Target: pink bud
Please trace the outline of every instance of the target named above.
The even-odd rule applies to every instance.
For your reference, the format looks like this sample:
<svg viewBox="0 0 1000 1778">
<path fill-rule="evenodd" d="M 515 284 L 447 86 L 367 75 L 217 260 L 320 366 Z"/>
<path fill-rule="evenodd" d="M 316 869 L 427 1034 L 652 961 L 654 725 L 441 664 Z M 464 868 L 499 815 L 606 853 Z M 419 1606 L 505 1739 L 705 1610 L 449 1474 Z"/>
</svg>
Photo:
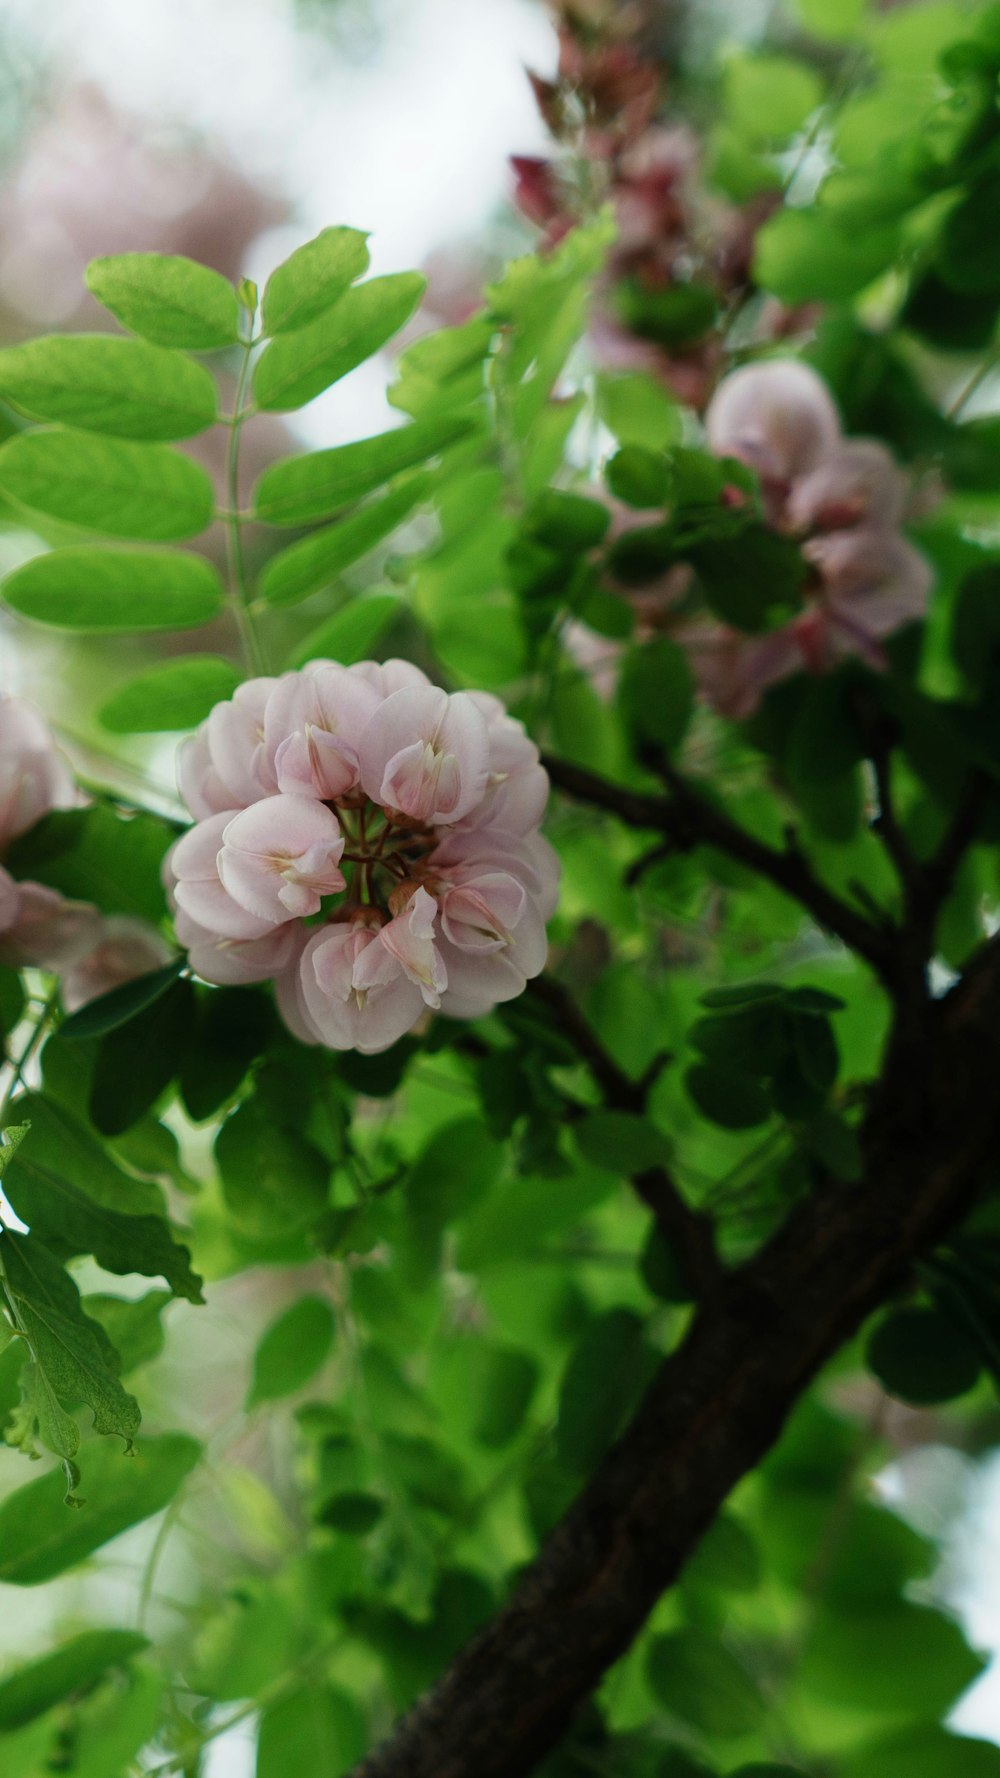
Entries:
<svg viewBox="0 0 1000 1778">
<path fill-rule="evenodd" d="M 743 365 L 721 381 L 704 416 L 709 447 L 717 457 L 734 457 L 757 470 L 764 480 L 782 482 L 808 473 L 840 444 L 840 420 L 825 384 L 808 366 L 792 358 Z"/>
<path fill-rule="evenodd" d="M 880 530 L 897 526 L 902 519 L 907 482 L 884 447 L 873 440 L 859 439 L 846 441 L 812 471 L 793 482 L 787 504 L 787 520 L 793 529 L 827 532 L 862 526 Z"/>
<path fill-rule="evenodd" d="M 102 918 L 97 944 L 69 968 L 62 981 L 61 994 L 64 1009 L 70 1013 L 95 998 L 163 966 L 170 960 L 171 951 L 163 937 L 146 921 L 128 916 L 116 915 Z"/>
<path fill-rule="evenodd" d="M 227 810 L 243 808 L 276 789 L 276 780 L 266 758 L 264 746 L 264 713 L 271 690 L 280 682 L 264 677 L 246 681 L 231 698 L 217 705 L 192 739 L 182 745 L 178 761 L 179 788 L 189 808 L 199 819 Z"/>
<path fill-rule="evenodd" d="M 363 678 L 332 662 L 313 662 L 301 673 L 288 675 L 278 682 L 268 700 L 265 721 L 265 750 L 272 762 L 279 790 L 333 800 L 350 792 L 357 786 L 359 772 L 358 747 L 367 722 L 380 703 L 380 693 Z"/>
<path fill-rule="evenodd" d="M 0 935 L 0 964 L 15 968 L 34 967 L 57 973 L 67 970 L 92 948 L 101 935 L 101 914 L 89 904 L 67 900 L 55 890 L 33 882 L 22 882 L 17 885 L 17 911 L 15 919 Z"/>
</svg>

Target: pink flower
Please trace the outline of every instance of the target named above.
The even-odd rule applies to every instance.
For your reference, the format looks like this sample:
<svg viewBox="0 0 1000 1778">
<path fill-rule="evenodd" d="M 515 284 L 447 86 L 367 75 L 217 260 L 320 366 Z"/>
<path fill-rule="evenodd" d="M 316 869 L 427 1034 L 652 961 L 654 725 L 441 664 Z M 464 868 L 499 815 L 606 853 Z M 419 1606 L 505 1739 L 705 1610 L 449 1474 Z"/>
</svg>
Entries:
<svg viewBox="0 0 1000 1778">
<path fill-rule="evenodd" d="M 101 916 L 98 910 L 89 904 L 67 900 L 55 890 L 33 882 L 16 883 L 16 912 L 11 920 L 8 878 L 2 892 L 6 922 L 0 936 L 0 965 L 17 968 L 33 967 L 56 973 L 69 970 L 100 938 Z"/>
<path fill-rule="evenodd" d="M 902 521 L 906 491 L 905 479 L 885 447 L 873 440 L 859 439 L 842 442 L 810 472 L 793 480 L 787 503 L 788 524 L 794 531 L 836 531 L 860 525 L 881 529 L 896 527 Z"/>
<path fill-rule="evenodd" d="M 178 910 L 175 923 L 178 941 L 188 951 L 191 967 L 202 978 L 217 985 L 243 985 L 280 977 L 290 970 L 296 970 L 309 930 L 293 922 L 277 927 L 269 926 L 260 938 L 234 939 L 202 926 L 186 912 Z"/>
<path fill-rule="evenodd" d="M 393 692 L 378 708 L 364 731 L 360 751 L 362 784 L 372 800 L 424 824 L 458 821 L 482 800 L 488 777 L 489 745 L 486 721 L 470 696 L 461 693 L 449 695 L 436 687 L 412 687 Z"/>
<path fill-rule="evenodd" d="M 380 701 L 380 693 L 362 676 L 332 662 L 313 662 L 301 673 L 289 674 L 277 682 L 266 704 L 265 749 L 271 760 L 278 789 L 282 791 L 334 799 L 356 789 L 359 775 L 357 740 Z"/>
<path fill-rule="evenodd" d="M 192 738 L 182 744 L 178 757 L 178 778 L 181 794 L 193 814 L 200 819 L 228 810 L 241 809 L 278 789 L 272 766 L 267 759 L 264 744 L 264 714 L 268 699 L 278 681 L 272 678 L 254 678 L 241 685 L 230 699 L 218 704 Z"/>
<path fill-rule="evenodd" d="M 203 930 L 225 939 L 241 941 L 261 938 L 272 929 L 273 921 L 253 916 L 229 895 L 219 876 L 219 860 L 224 834 L 236 812 L 226 811 L 201 821 L 179 840 L 168 854 L 164 864 L 171 881 L 171 896 L 177 907 Z"/>
<path fill-rule="evenodd" d="M 746 365 L 729 374 L 719 385 L 704 416 L 709 447 L 717 457 L 734 457 L 756 470 L 765 484 L 781 484 L 812 471 L 840 442 L 839 418 L 825 384 L 808 366 L 790 358 Z"/>
<path fill-rule="evenodd" d="M 44 718 L 32 704 L 18 697 L 0 693 L 0 850 L 51 811 L 76 807 L 81 801 L 68 764 L 56 749 Z"/>
<path fill-rule="evenodd" d="M 324 927 L 307 943 L 301 966 L 302 1008 L 321 1042 L 333 1049 L 355 1048 L 368 1054 L 388 1047 L 411 1028 L 424 1009 L 422 993 L 399 966 L 388 967 L 393 961 L 378 943 L 379 932 L 367 925 L 355 922 Z M 368 951 L 375 950 L 377 965 L 387 965 L 358 977 Z"/>
<path fill-rule="evenodd" d="M 69 1012 L 114 989 L 164 966 L 172 955 L 170 948 L 160 934 L 145 920 L 124 915 L 102 917 L 97 943 L 71 966 L 62 979 L 61 994 L 64 1009 Z"/>
<path fill-rule="evenodd" d="M 303 1041 L 373 1052 L 393 1043 L 431 1008 L 463 1017 L 515 995 L 545 964 L 545 921 L 556 903 L 559 865 L 538 832 L 549 786 L 534 743 L 498 700 L 484 693 L 448 695 L 409 662 L 316 663 L 273 681 L 255 681 L 215 710 L 186 748 L 182 776 L 190 806 L 203 816 L 169 853 L 167 872 L 178 937 L 198 974 L 215 983 L 273 979 L 278 1007 L 289 1029 Z"/>
<path fill-rule="evenodd" d="M 233 900 L 254 918 L 277 924 L 291 918 L 313 915 L 320 910 L 322 899 L 347 887 L 338 863 L 346 844 L 336 817 L 324 804 L 305 796 L 281 794 L 265 798 L 230 819 L 223 831 L 217 867 L 223 887 Z"/>
</svg>

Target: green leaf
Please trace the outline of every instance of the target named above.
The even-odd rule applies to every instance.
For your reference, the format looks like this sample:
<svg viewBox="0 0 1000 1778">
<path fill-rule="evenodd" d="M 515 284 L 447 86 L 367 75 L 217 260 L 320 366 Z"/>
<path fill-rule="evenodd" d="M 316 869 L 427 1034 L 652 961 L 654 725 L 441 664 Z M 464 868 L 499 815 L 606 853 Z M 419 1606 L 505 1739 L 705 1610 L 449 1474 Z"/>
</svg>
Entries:
<svg viewBox="0 0 1000 1778">
<path fill-rule="evenodd" d="M 126 1456 L 118 1448 L 101 1443 L 88 1444 L 80 1455 L 84 1503 L 79 1511 L 67 1512 L 60 1472 L 53 1471 L 8 1494 L 0 1503 L 0 1583 L 29 1586 L 47 1581 L 79 1563 L 108 1541 L 167 1506 L 202 1454 L 199 1441 L 182 1434 L 166 1434 L 156 1438 L 144 1438 L 141 1446 Z"/>
<path fill-rule="evenodd" d="M 62 1039 L 79 1040 L 100 1036 L 128 1022 L 166 993 L 186 964 L 182 956 L 159 969 L 131 980 L 90 1001 L 64 1020 L 59 1029 Z"/>
<path fill-rule="evenodd" d="M 197 350 L 210 350 L 233 345 L 239 339 L 239 310 L 234 286 L 217 272 L 184 256 L 141 252 L 133 252 L 91 260 L 84 277 L 89 290 L 126 328 L 159 345 Z"/>
<path fill-rule="evenodd" d="M 82 1402 L 92 1410 L 95 1431 L 102 1435 L 118 1434 L 130 1448 L 141 1424 L 138 1403 L 123 1389 L 115 1373 L 116 1356 L 102 1328 L 84 1314 L 76 1285 L 34 1232 L 26 1237 L 6 1230 L 0 1237 L 0 1277 L 13 1321 L 31 1353 L 31 1361 L 22 1374 L 23 1399 L 15 1441 L 31 1453 L 35 1437 L 63 1460 L 72 1492 L 78 1476 L 73 1462 L 79 1446 L 79 1430 L 67 1410 Z"/>
<path fill-rule="evenodd" d="M 981 1358 L 976 1349 L 949 1317 L 936 1308 L 913 1306 L 895 1310 L 880 1322 L 870 1337 L 866 1350 L 866 1363 L 890 1394 L 917 1405 L 930 1405 L 955 1399 L 974 1387 L 981 1372 Z"/>
<path fill-rule="evenodd" d="M 186 655 L 156 665 L 119 688 L 101 707 L 98 718 L 105 729 L 116 734 L 149 733 L 192 729 L 207 716 L 215 705 L 230 698 L 239 683 L 239 676 L 231 663 L 221 657 L 208 655 Z"/>
<path fill-rule="evenodd" d="M 822 85 L 813 69 L 788 57 L 771 54 L 746 55 L 737 53 L 731 56 L 725 67 L 724 82 L 728 120 L 747 141 L 757 144 L 782 142 L 797 131 L 823 99 Z"/>
<path fill-rule="evenodd" d="M 765 1708 L 760 1693 L 747 1672 L 721 1642 L 701 1630 L 691 1628 L 654 1637 L 648 1646 L 647 1675 L 654 1692 L 673 1714 L 711 1736 L 727 1741 L 749 1733 L 759 1724 Z"/>
<path fill-rule="evenodd" d="M 276 1126 L 253 1100 L 247 1100 L 225 1121 L 214 1144 L 226 1202 L 238 1226 L 256 1238 L 266 1239 L 310 1226 L 328 1206 L 329 1162 L 298 1130 Z"/>
<path fill-rule="evenodd" d="M 288 606 L 330 585 L 345 569 L 369 553 L 397 527 L 430 492 L 434 481 L 429 473 L 417 473 L 392 490 L 343 519 L 285 548 L 267 562 L 261 574 L 258 588 L 260 596 L 273 606 Z"/>
<path fill-rule="evenodd" d="M 88 1113 L 96 1128 L 104 1135 L 119 1136 L 146 1115 L 180 1072 L 190 1034 L 195 994 L 190 980 L 173 980 L 141 1009 L 134 1009 L 127 1023 L 118 1025 L 102 1037 L 96 1059 L 88 1103 Z"/>
<path fill-rule="evenodd" d="M 377 352 L 410 319 L 424 292 L 425 280 L 417 273 L 397 273 L 351 288 L 330 308 L 292 333 L 284 333 L 266 345 L 253 371 L 253 393 L 258 406 L 265 411 L 285 411 L 303 406 Z"/>
<path fill-rule="evenodd" d="M 318 1521 L 328 1528 L 338 1531 L 355 1538 L 366 1536 L 385 1516 L 385 1506 L 377 1496 L 357 1490 L 339 1492 L 324 1503 L 318 1515 Z"/>
<path fill-rule="evenodd" d="M 273 1322 L 262 1337 L 255 1354 L 252 1383 L 245 1403 L 247 1412 L 263 1402 L 276 1400 L 295 1392 L 306 1384 L 323 1365 L 331 1349 L 335 1328 L 333 1312 L 328 1302 L 316 1296 L 306 1296 L 296 1302 Z"/>
<path fill-rule="evenodd" d="M 640 510 L 666 506 L 670 489 L 670 477 L 668 463 L 665 454 L 631 443 L 620 449 L 608 462 L 605 469 L 605 478 L 609 489 L 615 497 Z"/>
<path fill-rule="evenodd" d="M 7 1733 L 35 1719 L 72 1694 L 81 1694 L 93 1688 L 109 1669 L 125 1665 L 131 1657 L 149 1646 L 148 1639 L 140 1633 L 116 1629 L 89 1630 L 72 1638 L 50 1653 L 20 1666 L 0 1683 L 0 1733 Z"/>
<path fill-rule="evenodd" d="M 555 1446 L 560 1463 L 572 1473 L 588 1475 L 621 1430 L 640 1392 L 645 1371 L 646 1350 L 641 1319 L 630 1310 L 616 1307 L 592 1318 L 572 1353 L 561 1384 Z"/>
<path fill-rule="evenodd" d="M 918 1727 L 905 1729 L 859 1750 L 851 1750 L 838 1757 L 841 1778 L 1000 1778 L 1000 1749 L 993 1743 L 961 1737 L 925 1722 Z"/>
<path fill-rule="evenodd" d="M 546 489 L 533 503 L 527 518 L 527 532 L 544 546 L 566 554 L 582 553 L 597 547 L 603 540 L 609 528 L 611 516 L 609 509 L 599 501 L 559 489 Z"/>
<path fill-rule="evenodd" d="M 208 372 L 178 352 L 141 341 L 105 335 L 78 334 L 69 336 L 47 336 L 0 350 L 0 396 L 34 417 L 128 439 L 171 440 L 188 438 L 204 430 L 218 418 L 217 386 Z"/>
<path fill-rule="evenodd" d="M 682 428 L 680 410 L 668 391 L 661 383 L 646 373 L 637 372 L 618 375 L 601 374 L 598 379 L 597 408 L 599 415 L 622 446 L 638 446 L 656 452 L 679 442 Z"/>
<path fill-rule="evenodd" d="M 762 1563 L 756 1543 L 742 1521 L 730 1513 L 722 1513 L 705 1534 L 684 1570 L 683 1584 L 748 1594 L 759 1587 L 762 1577 Z"/>
<path fill-rule="evenodd" d="M 1000 175 L 991 174 L 972 187 L 949 213 L 943 229 L 937 261 L 937 270 L 944 283 L 960 294 L 972 296 L 991 295 L 1000 299 L 1000 249 L 995 222 L 1000 195 Z"/>
<path fill-rule="evenodd" d="M 218 1111 L 234 1096 L 257 1057 L 264 1051 L 274 1028 L 273 1006 L 263 990 L 240 988 L 199 989 L 195 1022 L 189 1024 L 179 1076 L 184 1105 L 190 1118 L 200 1122 Z"/>
<path fill-rule="evenodd" d="M 522 1426 L 539 1381 L 539 1369 L 534 1360 L 525 1353 L 510 1347 L 483 1346 L 474 1370 L 476 1389 L 476 1410 L 473 1429 L 474 1437 L 488 1449 L 499 1449 L 510 1443 Z"/>
<path fill-rule="evenodd" d="M 146 1212 L 159 1198 L 158 1188 L 129 1177 L 118 1168 L 86 1128 L 61 1107 L 37 1094 L 28 1094 L 20 1101 L 31 1124 L 31 1137 L 10 1162 L 4 1180 L 5 1192 L 24 1222 L 55 1251 L 64 1256 L 92 1254 L 106 1270 L 125 1276 L 133 1271 L 149 1277 L 162 1276 L 176 1293 L 196 1303 L 201 1301 L 200 1281 L 191 1269 L 189 1252 L 175 1241 L 163 1216 Z"/>
<path fill-rule="evenodd" d="M 851 232 L 838 226 L 834 216 L 818 205 L 805 209 L 779 209 L 756 234 L 754 276 L 762 288 L 792 305 L 815 301 L 844 300 L 860 292 L 894 264 L 900 248 L 899 229 L 892 225 Z"/>
<path fill-rule="evenodd" d="M 31 620 L 69 630 L 123 634 L 200 625 L 217 616 L 222 607 L 222 590 L 217 571 L 209 562 L 193 554 L 158 551 L 99 550 L 95 548 L 71 547 L 34 557 L 7 576 L 1 591 L 8 606 Z"/>
<path fill-rule="evenodd" d="M 762 1084 L 745 1076 L 707 1065 L 698 1064 L 686 1071 L 684 1084 L 694 1103 L 706 1118 L 726 1129 L 742 1129 L 754 1127 L 767 1121 L 771 1114 L 770 1102 Z"/>
<path fill-rule="evenodd" d="M 83 1300 L 83 1308 L 91 1320 L 97 1321 L 104 1330 L 120 1357 L 123 1376 L 157 1357 L 163 1349 L 165 1337 L 162 1321 L 162 1311 L 174 1299 L 170 1291 L 152 1290 L 136 1300 L 100 1293 L 89 1294 Z"/>
<path fill-rule="evenodd" d="M 747 632 L 758 633 L 794 614 L 801 606 L 800 590 L 805 576 L 805 565 L 798 544 L 758 525 L 748 527 L 736 538 L 708 538 L 690 551 L 710 610 L 725 622 Z"/>
<path fill-rule="evenodd" d="M 620 706 L 627 723 L 634 734 L 661 747 L 669 754 L 675 752 L 684 738 L 694 710 L 694 682 L 687 656 L 680 646 L 667 638 L 657 638 L 629 651 L 623 664 L 618 693 Z"/>
<path fill-rule="evenodd" d="M 264 471 L 255 490 L 253 505 L 257 518 L 278 526 L 298 526 L 325 519 L 384 485 L 400 472 L 425 462 L 448 445 L 470 434 L 475 424 L 464 415 L 447 415 L 402 426 L 356 443 L 279 460 Z"/>
<path fill-rule="evenodd" d="M 300 247 L 273 272 L 265 287 L 262 303 L 262 317 L 266 332 L 270 335 L 292 332 L 314 320 L 338 302 L 348 287 L 369 268 L 368 235 L 351 227 L 327 227 L 316 237 Z"/>
<path fill-rule="evenodd" d="M 294 650 L 290 664 L 297 668 L 316 658 L 328 658 L 347 666 L 370 657 L 372 649 L 382 634 L 405 608 L 404 602 L 398 594 L 375 593 L 353 599 L 332 617 L 312 631 Z"/>
<path fill-rule="evenodd" d="M 261 1717 L 255 1778 L 289 1778 L 293 1775 L 322 1774 L 327 1778 L 346 1773 L 366 1752 L 366 1725 L 358 1705 L 349 1694 L 329 1686 L 310 1686 L 267 1706 Z"/>
<path fill-rule="evenodd" d="M 136 915 L 157 924 L 166 910 L 161 874 L 163 857 L 176 832 L 169 824 L 143 813 L 125 817 L 100 804 L 84 810 L 56 811 L 16 840 L 6 853 L 6 866 L 20 878 L 39 881 L 71 898 L 97 903 L 104 912 Z"/>
<path fill-rule="evenodd" d="M 46 428 L 14 435 L 0 450 L 0 478 L 5 496 L 26 508 L 66 523 L 117 537 L 169 542 L 196 536 L 211 523 L 215 505 L 213 486 L 203 467 L 168 446 L 97 437 L 82 431 Z"/>
<path fill-rule="evenodd" d="M 805 1692 L 838 1707 L 880 1715 L 918 1714 L 927 1723 L 947 1711 L 960 1693 L 980 1675 L 986 1662 L 969 1648 L 958 1624 L 929 1608 L 897 1600 L 885 1607 L 843 1616 L 825 1610 L 814 1624 L 802 1654 L 796 1681 Z"/>
<path fill-rule="evenodd" d="M 621 1176 L 664 1165 L 670 1159 L 671 1147 L 668 1139 L 647 1120 L 639 1116 L 616 1111 L 598 1110 L 588 1113 L 573 1125 L 574 1140 L 582 1156 L 593 1165 Z"/>
</svg>

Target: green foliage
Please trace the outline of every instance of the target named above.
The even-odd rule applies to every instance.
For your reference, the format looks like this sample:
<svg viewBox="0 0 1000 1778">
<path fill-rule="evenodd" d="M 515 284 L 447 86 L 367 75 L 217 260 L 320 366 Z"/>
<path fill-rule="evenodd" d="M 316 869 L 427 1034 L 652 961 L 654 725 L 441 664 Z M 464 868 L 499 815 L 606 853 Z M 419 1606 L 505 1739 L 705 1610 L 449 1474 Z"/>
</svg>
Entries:
<svg viewBox="0 0 1000 1778">
<path fill-rule="evenodd" d="M 304 405 L 377 352 L 410 317 L 424 292 L 424 280 L 415 273 L 399 273 L 376 279 L 347 290 L 313 320 L 300 324 L 297 316 L 293 331 L 283 331 L 266 346 L 254 368 L 253 395 L 262 410 L 284 411 Z"/>
<path fill-rule="evenodd" d="M 86 274 L 87 288 L 126 328 L 159 345 L 196 350 L 213 350 L 231 345 L 238 339 L 239 313 L 235 290 L 228 281 L 208 268 L 182 256 L 168 256 L 152 253 L 128 253 L 91 261 Z"/>
<path fill-rule="evenodd" d="M 218 574 L 208 562 L 194 555 L 159 551 L 100 550 L 77 546 L 34 557 L 7 577 L 3 595 L 12 609 L 31 620 L 63 629 L 99 633 L 124 633 L 194 627 L 215 618 L 223 606 Z"/>
<path fill-rule="evenodd" d="M 233 666 L 221 657 L 187 655 L 152 667 L 117 690 L 100 709 L 99 716 L 103 727 L 113 734 L 190 730 L 207 716 L 215 704 L 231 696 L 239 681 Z"/>
<path fill-rule="evenodd" d="M 154 440 L 186 439 L 205 430 L 217 417 L 216 385 L 209 373 L 177 352 L 141 341 L 98 335 L 77 335 L 70 337 L 51 336 L 0 350 L 0 395 L 34 419 L 56 422 L 121 439 Z"/>
<path fill-rule="evenodd" d="M 81 1694 L 93 1688 L 109 1669 L 124 1666 L 133 1655 L 140 1653 L 149 1646 L 146 1636 L 131 1631 L 108 1629 L 83 1632 L 46 1656 L 20 1669 L 0 1683 L 0 1734 L 22 1727 L 71 1694 Z"/>
<path fill-rule="evenodd" d="M 210 479 L 200 466 L 166 446 L 97 437 L 66 428 L 31 431 L 15 435 L 0 450 L 0 474 L 6 496 L 28 509 L 64 523 L 119 537 L 165 542 L 192 537 L 204 530 L 213 518 L 214 500 Z"/>
</svg>

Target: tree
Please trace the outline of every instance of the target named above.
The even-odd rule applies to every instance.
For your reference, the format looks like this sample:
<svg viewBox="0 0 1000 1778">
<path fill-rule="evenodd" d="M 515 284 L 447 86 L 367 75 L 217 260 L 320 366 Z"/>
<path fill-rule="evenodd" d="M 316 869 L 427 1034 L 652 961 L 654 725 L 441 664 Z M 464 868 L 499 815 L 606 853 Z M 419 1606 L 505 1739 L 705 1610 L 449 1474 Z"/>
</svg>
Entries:
<svg viewBox="0 0 1000 1778">
<path fill-rule="evenodd" d="M 965 415 L 991 367 L 1000 285 L 990 229 L 1000 32 L 995 8 L 817 9 L 801 0 L 798 36 L 726 64 L 704 178 L 729 205 L 709 207 L 662 131 L 654 63 L 600 8 L 563 7 L 560 74 L 534 83 L 558 153 L 517 167 L 522 202 L 547 233 L 461 325 L 417 338 L 397 357 L 390 394 L 402 422 L 376 437 L 274 461 L 239 508 L 240 441 L 258 414 L 292 413 L 394 339 L 422 299 L 416 274 L 369 278 L 365 236 L 330 227 L 254 289 L 182 258 L 138 253 L 93 262 L 87 282 L 122 331 L 38 339 L 0 351 L 3 491 L 40 540 L 2 585 L 11 612 L 73 634 L 150 637 L 141 673 L 96 689 L 105 733 L 179 737 L 181 803 L 74 773 L 48 723 L 19 697 L 0 699 L 0 993 L 5 1051 L 0 1406 L 7 1442 L 46 1463 L 0 1498 L 0 1581 L 58 1587 L 122 1532 L 161 1517 L 138 1584 L 138 1630 L 94 1610 L 0 1682 L 4 1778 L 198 1772 L 214 1737 L 258 1715 L 257 1778 L 302 1771 L 373 1778 L 804 1777 L 989 1778 L 1000 1752 L 940 1725 L 981 1664 L 932 1584 L 933 1546 L 874 1496 L 897 1402 L 937 1411 L 950 1436 L 989 1439 L 1000 1307 L 995 1178 L 1000 987 L 994 846 L 999 810 L 995 420 Z M 152 1362 L 243 1278 L 243 1409 L 209 1440 L 192 1365 L 188 1422 Z M 229 429 L 224 496 L 177 442 Z M 798 178 L 821 137 L 830 165 L 807 203 Z M 215 372 L 237 369 L 235 410 L 220 416 Z M 210 523 L 226 529 L 226 574 L 215 567 Z M 182 1543 L 198 1569 L 162 1583 Z"/>
</svg>

